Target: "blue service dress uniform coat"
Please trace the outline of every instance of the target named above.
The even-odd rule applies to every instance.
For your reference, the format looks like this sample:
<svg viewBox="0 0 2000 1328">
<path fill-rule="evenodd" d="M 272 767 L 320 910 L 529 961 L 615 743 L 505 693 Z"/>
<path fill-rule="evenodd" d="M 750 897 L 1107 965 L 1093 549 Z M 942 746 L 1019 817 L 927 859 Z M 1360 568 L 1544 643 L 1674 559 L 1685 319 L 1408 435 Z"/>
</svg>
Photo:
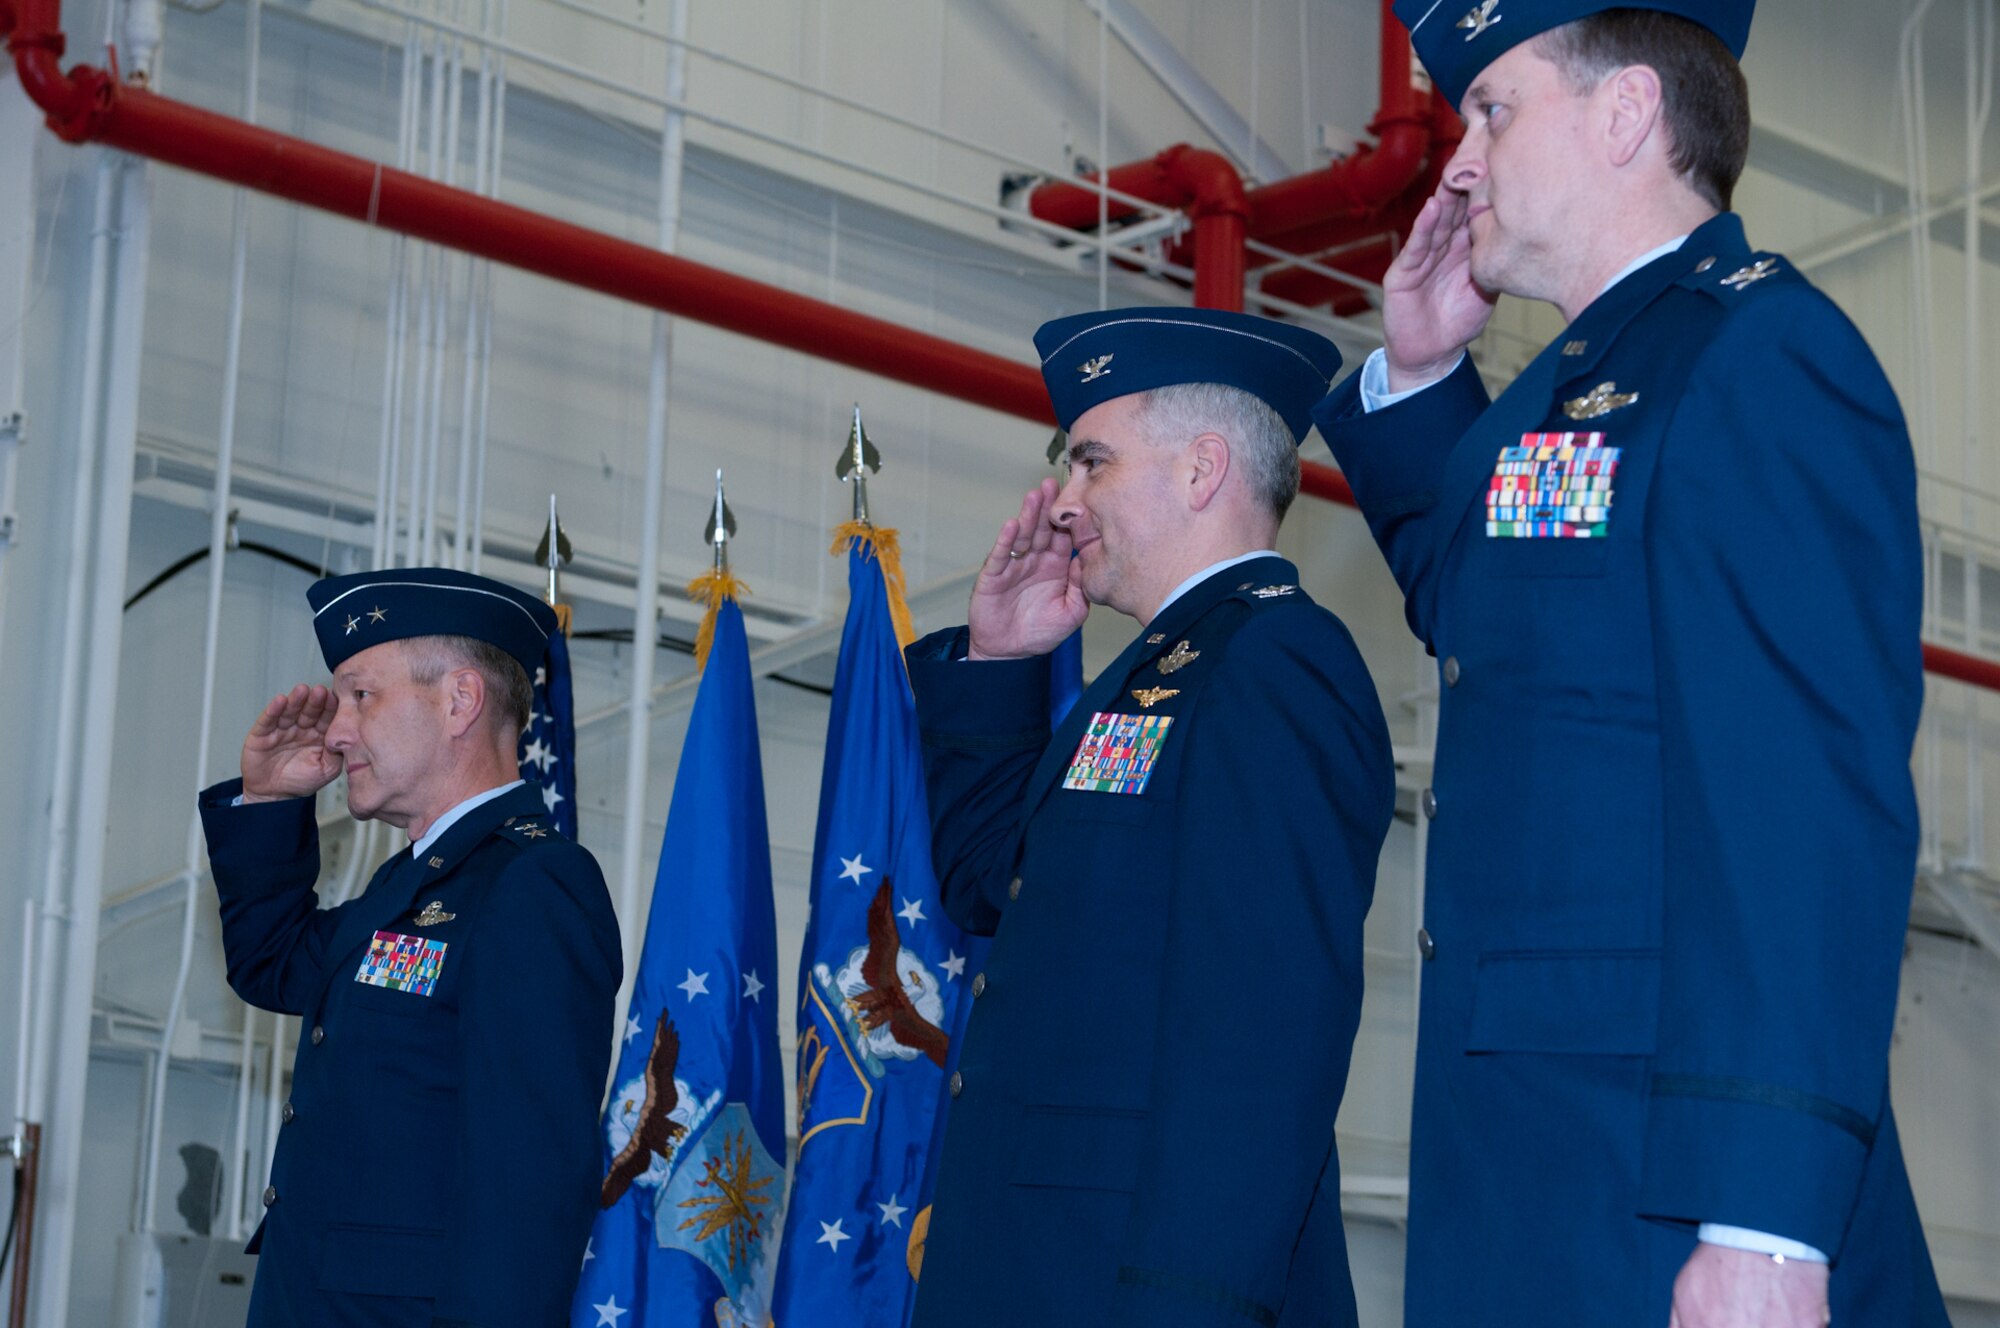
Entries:
<svg viewBox="0 0 2000 1328">
<path fill-rule="evenodd" d="M 1300 589 L 1290 563 L 1264 556 L 1222 569 L 1167 606 L 1050 733 L 1047 660 L 964 663 L 964 630 L 926 637 L 907 652 L 922 734 L 936 867 L 948 913 L 963 929 L 998 936 L 981 974 L 957 1069 L 913 1321 L 916 1328 L 1330 1326 L 1356 1323 L 1342 1229 L 1334 1127 L 1362 997 L 1362 926 L 1394 801 L 1392 755 L 1376 692 L 1346 629 Z M 1074 756 L 1099 713 L 1127 715 L 1165 730 L 1141 793 L 1066 787 Z M 1140 734 L 1120 770 L 1110 753 L 1099 772 L 1129 779 L 1149 748 Z"/>
<path fill-rule="evenodd" d="M 208 789 L 199 798 L 220 905 L 229 984 L 249 1004 L 302 1017 L 301 1036 L 261 1224 L 251 1247 L 259 1256 L 249 1321 L 253 1328 L 340 1325 L 534 1325 L 565 1325 L 602 1179 L 598 1111 L 609 1062 L 622 957 L 615 914 L 592 855 L 550 828 L 539 791 L 524 785 L 469 810 L 415 861 L 407 848 L 381 865 L 360 897 L 331 909 L 317 909 L 318 839 L 312 798 L 231 807 L 238 779 Z M 443 946 L 429 993 L 360 980 L 364 971 L 384 969 L 382 936 Z"/>
<path fill-rule="evenodd" d="M 1440 661 L 1440 713 L 1429 830 L 1405 1305 L 1411 1328 L 1560 1324 L 1661 1325 L 1700 1221 L 1799 1239 L 1832 1256 L 1832 1322 L 1877 1326 L 1945 1323 L 1887 1099 L 1887 1056 L 1920 828 L 1909 763 L 1921 702 L 1921 569 L 1912 448 L 1893 392 L 1856 328 L 1782 258 L 1749 250 L 1739 218 L 1725 213 L 1600 297 L 1491 404 L 1469 360 L 1443 383 L 1367 415 L 1350 378 L 1315 413 L 1404 592 L 1409 623 Z"/>
</svg>

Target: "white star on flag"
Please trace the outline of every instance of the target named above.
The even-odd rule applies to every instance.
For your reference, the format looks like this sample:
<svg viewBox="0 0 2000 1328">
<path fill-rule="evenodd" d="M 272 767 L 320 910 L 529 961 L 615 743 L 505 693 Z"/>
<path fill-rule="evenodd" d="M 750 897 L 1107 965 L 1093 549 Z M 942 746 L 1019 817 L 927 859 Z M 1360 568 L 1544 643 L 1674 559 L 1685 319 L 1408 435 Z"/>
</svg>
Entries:
<svg viewBox="0 0 2000 1328">
<path fill-rule="evenodd" d="M 690 1001 L 699 995 L 709 994 L 706 984 L 708 973 L 697 974 L 689 968 L 684 982 L 675 986 L 684 991 Z"/>
<path fill-rule="evenodd" d="M 616 1328 L 618 1320 L 631 1311 L 618 1307 L 614 1294 L 608 1297 L 606 1302 L 591 1306 L 599 1316 L 595 1328 Z"/>
<path fill-rule="evenodd" d="M 965 957 L 957 955 L 955 951 L 948 951 L 948 958 L 941 965 L 950 980 L 962 977 L 966 961 Z"/>
<path fill-rule="evenodd" d="M 628 1043 L 642 1031 L 638 1016 L 634 1014 L 628 1018 L 623 1037 L 623 1042 Z"/>
<path fill-rule="evenodd" d="M 753 1000 L 759 1000 L 761 991 L 765 989 L 765 984 L 761 981 L 756 972 L 752 970 L 744 975 L 744 997 Z"/>
<path fill-rule="evenodd" d="M 908 1211 L 906 1207 L 899 1205 L 896 1195 L 892 1195 L 890 1199 L 886 1204 L 876 1204 L 882 1215 L 882 1224 L 902 1228 L 902 1217 Z"/>
<path fill-rule="evenodd" d="M 558 802 L 565 800 L 552 784 L 544 787 L 543 794 L 547 810 L 553 815 Z"/>
<path fill-rule="evenodd" d="M 875 870 L 864 865 L 860 853 L 850 859 L 842 856 L 843 869 L 840 874 L 840 879 L 849 879 L 860 885 L 863 875 L 871 873 Z"/>
<path fill-rule="evenodd" d="M 587 1240 L 586 1249 L 582 1261 L 586 1264 L 595 1258 L 594 1249 L 594 1237 Z"/>
<path fill-rule="evenodd" d="M 534 764 L 537 769 L 545 773 L 556 758 L 555 753 L 538 738 L 529 743 L 522 753 L 523 762 Z"/>
<path fill-rule="evenodd" d="M 842 1231 L 844 1219 L 830 1224 L 821 1221 L 822 1235 L 815 1243 L 826 1244 L 837 1252 L 839 1243 L 853 1238 Z"/>
<path fill-rule="evenodd" d="M 539 687 L 546 686 L 547 676 L 545 666 L 538 666 L 536 670 L 533 685 Z"/>
<path fill-rule="evenodd" d="M 926 920 L 919 901 L 907 899 L 904 902 L 904 908 L 898 911 L 897 916 L 904 919 L 913 925 Z"/>
</svg>

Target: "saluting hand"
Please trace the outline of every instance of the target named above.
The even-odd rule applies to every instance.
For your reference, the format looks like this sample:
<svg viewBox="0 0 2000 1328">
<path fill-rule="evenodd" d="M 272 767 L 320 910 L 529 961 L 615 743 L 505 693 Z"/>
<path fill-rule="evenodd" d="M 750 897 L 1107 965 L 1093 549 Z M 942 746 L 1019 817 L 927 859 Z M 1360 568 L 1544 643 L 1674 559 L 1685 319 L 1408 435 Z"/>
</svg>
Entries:
<svg viewBox="0 0 2000 1328">
<path fill-rule="evenodd" d="M 241 760 L 245 802 L 258 802 L 311 795 L 341 774 L 343 758 L 324 744 L 339 702 L 328 687 L 300 684 L 271 700 L 253 724 L 243 746 Z"/>
<path fill-rule="evenodd" d="M 1073 543 L 1069 533 L 1054 526 L 1048 518 L 1060 489 L 1054 479 L 1047 479 L 1025 495 L 1019 515 L 1004 522 L 973 587 L 969 609 L 970 659 L 1022 658 L 1050 652 L 1084 623 L 1089 608 L 1072 555 Z"/>
<path fill-rule="evenodd" d="M 1440 187 L 1419 213 L 1406 244 L 1384 276 L 1383 324 L 1390 391 L 1401 391 L 1435 382 L 1449 373 L 1461 351 L 1485 329 L 1497 297 L 1478 286 L 1471 275 L 1470 205 L 1465 195 Z"/>
</svg>

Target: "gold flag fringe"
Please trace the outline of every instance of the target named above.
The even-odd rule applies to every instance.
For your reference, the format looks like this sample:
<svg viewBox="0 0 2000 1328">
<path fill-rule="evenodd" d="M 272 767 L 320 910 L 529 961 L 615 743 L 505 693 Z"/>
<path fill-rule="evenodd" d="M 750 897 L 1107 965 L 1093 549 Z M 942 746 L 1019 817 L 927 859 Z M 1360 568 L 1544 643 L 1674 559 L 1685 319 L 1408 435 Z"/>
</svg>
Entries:
<svg viewBox="0 0 2000 1328">
<path fill-rule="evenodd" d="M 836 527 L 830 552 L 836 555 L 857 547 L 864 559 L 872 557 L 879 562 L 884 578 L 893 625 L 900 647 L 908 647 L 916 638 L 906 598 L 906 587 L 900 556 L 898 533 L 894 528 L 878 527 L 863 521 L 847 521 Z"/>
<path fill-rule="evenodd" d="M 687 595 L 693 602 L 705 605 L 705 611 L 698 629 L 694 650 L 694 656 L 698 672 L 704 668 L 713 645 L 717 617 L 723 601 L 734 601 L 751 592 L 746 584 L 727 571 L 710 570 L 694 578 L 686 588 Z"/>
</svg>

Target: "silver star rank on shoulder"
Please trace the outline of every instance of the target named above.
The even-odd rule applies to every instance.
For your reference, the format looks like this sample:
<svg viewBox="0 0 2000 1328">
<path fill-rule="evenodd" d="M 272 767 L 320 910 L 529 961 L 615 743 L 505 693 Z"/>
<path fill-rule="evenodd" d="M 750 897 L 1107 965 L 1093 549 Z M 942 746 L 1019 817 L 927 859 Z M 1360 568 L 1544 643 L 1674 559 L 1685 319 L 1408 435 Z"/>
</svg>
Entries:
<svg viewBox="0 0 2000 1328">
<path fill-rule="evenodd" d="M 440 901 L 433 899 L 426 904 L 424 908 L 414 920 L 414 925 L 418 927 L 426 927 L 453 920 L 456 915 L 443 910 Z"/>
<path fill-rule="evenodd" d="M 1491 27 L 1502 21 L 1502 16 L 1496 12 L 1500 0 L 1483 0 L 1463 16 L 1455 26 L 1467 30 L 1466 42 L 1470 42 L 1482 35 Z"/>
<path fill-rule="evenodd" d="M 520 827 L 520 834 L 530 839 L 538 839 L 547 836 L 547 831 L 538 824 L 531 823 Z"/>
<path fill-rule="evenodd" d="M 1092 382 L 1109 374 L 1108 366 L 1114 358 L 1114 354 L 1106 354 L 1092 358 L 1078 367 L 1083 376 L 1080 381 L 1085 383 Z"/>
<path fill-rule="evenodd" d="M 1563 402 L 1563 411 L 1571 420 L 1582 421 L 1594 419 L 1636 403 L 1641 395 L 1636 392 L 1618 393 L 1615 382 L 1606 382 L 1598 385 L 1583 396 Z"/>
</svg>

